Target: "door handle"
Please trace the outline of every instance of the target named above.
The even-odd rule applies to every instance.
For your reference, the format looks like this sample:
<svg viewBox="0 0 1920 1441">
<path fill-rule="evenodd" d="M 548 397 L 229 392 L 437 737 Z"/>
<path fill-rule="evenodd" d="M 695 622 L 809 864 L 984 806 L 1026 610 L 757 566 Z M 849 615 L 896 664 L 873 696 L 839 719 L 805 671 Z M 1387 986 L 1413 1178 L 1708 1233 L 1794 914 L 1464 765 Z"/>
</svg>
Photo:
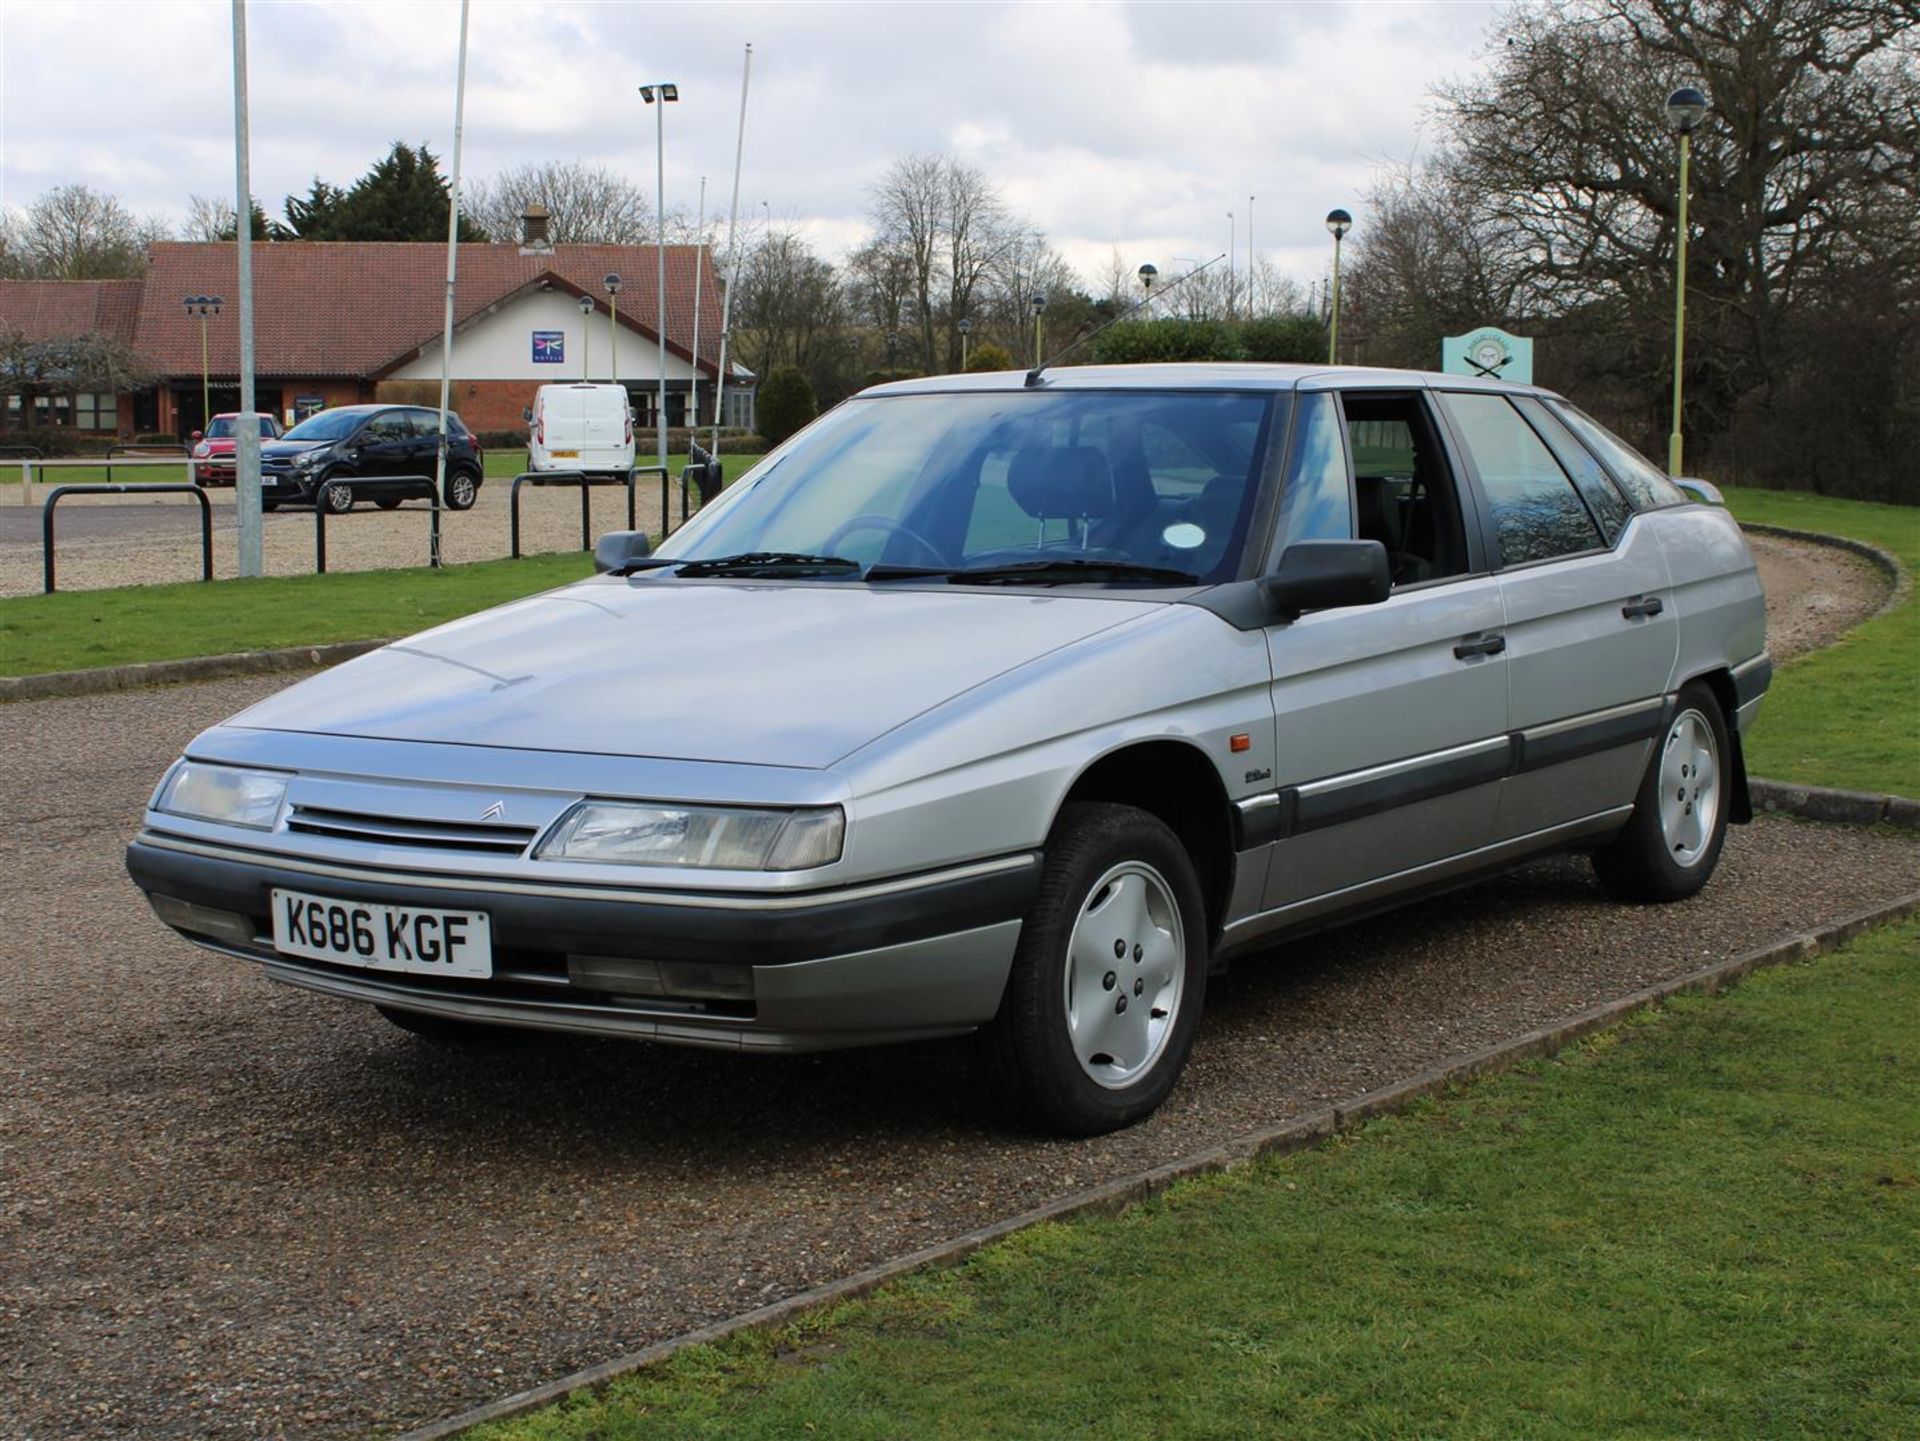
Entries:
<svg viewBox="0 0 1920 1441">
<path fill-rule="evenodd" d="M 1661 614 L 1665 608 L 1662 601 L 1657 595 L 1630 601 L 1622 607 L 1622 616 L 1629 619 L 1645 618 Z"/>
<path fill-rule="evenodd" d="M 1478 637 L 1470 637 L 1456 644 L 1453 648 L 1453 653 L 1457 659 L 1465 660 L 1498 654 L 1504 651 L 1506 643 L 1503 635 L 1497 633 Z"/>
</svg>

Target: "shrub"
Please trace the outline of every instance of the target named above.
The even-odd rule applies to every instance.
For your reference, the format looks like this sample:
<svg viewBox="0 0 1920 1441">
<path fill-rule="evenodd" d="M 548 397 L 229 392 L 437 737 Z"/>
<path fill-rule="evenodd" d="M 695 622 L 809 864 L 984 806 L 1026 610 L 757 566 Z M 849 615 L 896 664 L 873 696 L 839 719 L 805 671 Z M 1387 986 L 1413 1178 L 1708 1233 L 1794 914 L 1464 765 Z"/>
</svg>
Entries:
<svg viewBox="0 0 1920 1441">
<path fill-rule="evenodd" d="M 779 445 L 810 421 L 817 412 L 816 396 L 811 383 L 800 369 L 791 365 L 775 368 L 760 386 L 757 405 L 759 428 L 771 445 Z"/>
<path fill-rule="evenodd" d="M 1014 369 L 1016 364 L 1011 353 L 1004 347 L 992 342 L 983 342 L 971 350 L 968 360 L 964 368 L 966 372 L 990 372 Z"/>
<path fill-rule="evenodd" d="M 1093 361 L 1108 364 L 1231 361 L 1245 358 L 1235 328 L 1222 321 L 1164 318 L 1116 324 L 1093 340 Z"/>
<path fill-rule="evenodd" d="M 1325 361 L 1328 347 L 1328 330 L 1316 319 L 1307 315 L 1274 315 L 1250 319 L 1240 327 L 1240 344 L 1246 361 L 1316 363 Z"/>
</svg>

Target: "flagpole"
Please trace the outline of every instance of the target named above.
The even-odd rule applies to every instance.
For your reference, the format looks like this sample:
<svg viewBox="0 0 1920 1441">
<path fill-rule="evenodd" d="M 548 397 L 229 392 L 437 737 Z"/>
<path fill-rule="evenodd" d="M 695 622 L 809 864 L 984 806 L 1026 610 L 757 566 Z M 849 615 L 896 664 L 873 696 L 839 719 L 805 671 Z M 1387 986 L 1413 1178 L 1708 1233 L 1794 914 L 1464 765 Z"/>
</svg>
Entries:
<svg viewBox="0 0 1920 1441">
<path fill-rule="evenodd" d="M 469 0 L 461 0 L 455 108 L 449 196 L 449 214 L 438 437 L 434 482 L 436 499 L 430 561 L 436 567 L 441 562 L 438 505 L 444 504 L 449 428 L 450 374 L 457 272 L 459 208 L 469 10 Z"/>
<path fill-rule="evenodd" d="M 723 411 L 723 399 L 727 374 L 731 307 L 738 281 L 738 240 L 737 221 L 746 114 L 753 45 L 749 42 L 745 47 L 736 151 L 736 161 L 729 217 L 728 257 L 723 295 L 722 329 L 718 357 L 718 372 L 716 380 L 711 453 L 717 456 L 720 450 L 719 434 Z"/>
<path fill-rule="evenodd" d="M 237 570 L 242 577 L 257 577 L 263 573 L 263 549 L 259 427 L 255 417 L 253 297 L 251 243 L 252 202 L 250 176 L 246 19 L 245 0 L 233 0 L 234 97 L 236 142 L 236 229 L 239 317 L 240 414 L 236 440 L 235 503 L 238 538 Z"/>
</svg>

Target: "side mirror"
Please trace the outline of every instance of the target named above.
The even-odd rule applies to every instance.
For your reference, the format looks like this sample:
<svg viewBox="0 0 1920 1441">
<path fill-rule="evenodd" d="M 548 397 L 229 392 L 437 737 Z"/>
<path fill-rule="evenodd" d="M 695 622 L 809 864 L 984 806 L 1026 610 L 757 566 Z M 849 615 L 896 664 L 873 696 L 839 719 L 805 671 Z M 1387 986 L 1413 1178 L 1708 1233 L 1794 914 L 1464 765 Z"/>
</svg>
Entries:
<svg viewBox="0 0 1920 1441">
<path fill-rule="evenodd" d="M 204 438 L 204 432 L 198 429 L 191 432 L 191 441 L 198 442 Z"/>
<path fill-rule="evenodd" d="M 523 407 L 522 413 L 524 422 L 530 423 L 533 419 L 533 411 L 531 406 Z"/>
<path fill-rule="evenodd" d="M 1275 572 L 1258 580 L 1259 589 L 1276 615 L 1294 616 L 1306 611 L 1376 604 L 1387 600 L 1393 586 L 1387 553 L 1381 542 L 1369 540 L 1297 541 L 1285 549 Z"/>
<path fill-rule="evenodd" d="M 624 569 L 637 561 L 645 559 L 651 554 L 650 539 L 645 531 L 610 531 L 599 538 L 594 547 L 594 563 L 596 572 L 603 574 Z"/>
<path fill-rule="evenodd" d="M 1674 483 L 1689 494 L 1693 500 L 1724 507 L 1724 497 L 1718 488 L 1709 482 L 1700 479 L 1687 477 L 1674 477 Z"/>
</svg>

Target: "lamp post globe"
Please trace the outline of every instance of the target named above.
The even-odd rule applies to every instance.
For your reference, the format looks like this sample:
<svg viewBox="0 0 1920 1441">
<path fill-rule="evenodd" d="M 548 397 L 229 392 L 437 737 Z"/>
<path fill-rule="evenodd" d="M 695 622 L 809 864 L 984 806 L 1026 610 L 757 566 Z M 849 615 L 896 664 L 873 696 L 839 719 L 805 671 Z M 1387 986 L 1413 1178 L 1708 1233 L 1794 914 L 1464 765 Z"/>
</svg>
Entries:
<svg viewBox="0 0 1920 1441">
<path fill-rule="evenodd" d="M 1677 477 L 1683 473 L 1683 439 L 1682 416 L 1685 327 L 1685 297 L 1691 136 L 1709 110 L 1709 100 L 1702 90 L 1691 86 L 1674 89 L 1664 107 L 1668 126 L 1678 136 L 1678 184 L 1676 226 L 1675 317 L 1674 338 L 1672 424 L 1669 441 L 1669 473 Z"/>
<path fill-rule="evenodd" d="M 1340 281 L 1340 257 L 1342 240 L 1352 226 L 1352 216 L 1345 209 L 1335 208 L 1328 213 L 1324 224 L 1334 239 L 1329 335 L 1329 364 L 1338 364 L 1338 340 L 1341 292 Z"/>
<path fill-rule="evenodd" d="M 1687 135 L 1695 130 L 1709 109 L 1709 101 L 1704 92 L 1694 87 L 1682 87 L 1673 91 L 1666 102 L 1665 111 L 1669 126 L 1676 134 Z"/>
</svg>

